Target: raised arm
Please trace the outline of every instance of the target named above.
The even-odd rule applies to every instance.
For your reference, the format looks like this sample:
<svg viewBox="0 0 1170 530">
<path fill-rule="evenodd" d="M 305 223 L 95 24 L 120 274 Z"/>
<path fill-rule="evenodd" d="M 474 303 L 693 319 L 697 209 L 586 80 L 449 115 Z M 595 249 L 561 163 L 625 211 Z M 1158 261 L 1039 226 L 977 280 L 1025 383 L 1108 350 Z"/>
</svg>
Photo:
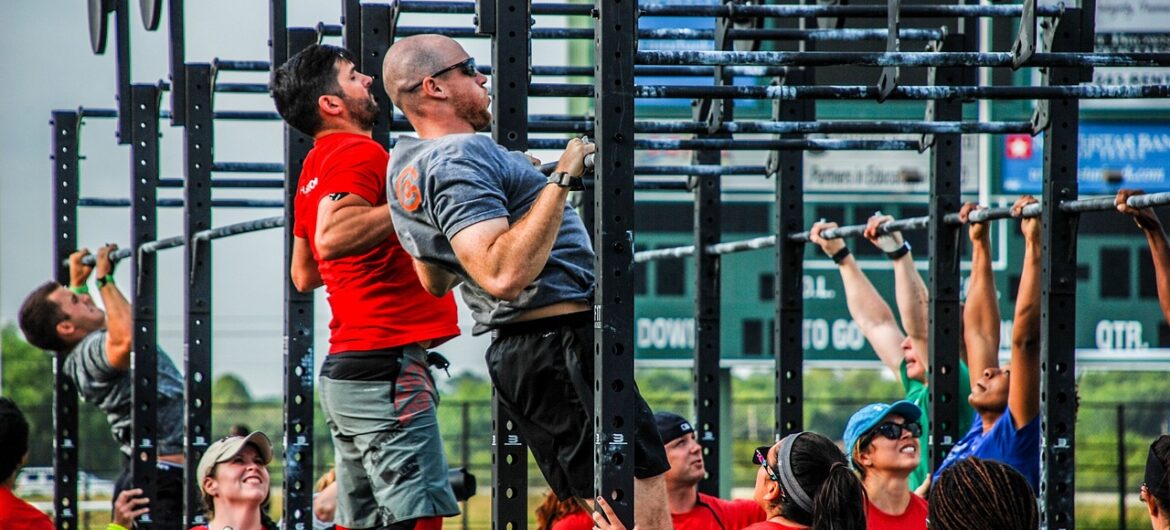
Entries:
<svg viewBox="0 0 1170 530">
<path fill-rule="evenodd" d="M 969 236 L 972 243 L 972 265 L 963 317 L 964 328 L 963 337 L 967 353 L 967 361 L 969 369 L 969 384 L 973 388 L 986 369 L 998 365 L 998 356 L 1000 333 L 1000 315 L 991 263 L 989 230 L 986 223 L 970 223 L 968 219 L 969 213 L 983 208 L 973 203 L 966 203 L 960 211 L 960 219 L 969 226 Z"/>
<path fill-rule="evenodd" d="M 836 258 L 844 286 L 848 308 L 852 317 L 884 365 L 888 367 L 896 376 L 900 376 L 900 368 L 904 355 L 901 350 L 901 344 L 905 338 L 895 319 L 890 307 L 882 298 L 851 255 Z M 819 236 L 822 231 L 837 227 L 837 223 L 827 222 L 819 222 L 814 224 L 810 230 L 810 241 L 817 244 L 831 259 L 847 247 L 842 239 L 825 239 Z"/>
<path fill-rule="evenodd" d="M 1152 209 L 1139 209 L 1128 206 L 1127 199 L 1131 196 L 1144 194 L 1141 190 L 1127 190 L 1120 190 L 1115 200 L 1118 211 L 1131 216 L 1137 225 L 1145 235 L 1150 249 L 1155 270 L 1157 290 L 1160 306 L 1166 321 L 1170 324 L 1170 248 L 1159 219 Z"/>
<path fill-rule="evenodd" d="M 912 255 L 900 232 L 882 235 L 878 234 L 877 229 L 882 225 L 895 219 L 890 215 L 873 215 L 867 222 L 865 237 L 872 243 L 892 258 L 895 277 L 895 290 L 897 306 L 904 331 L 913 344 L 915 351 L 920 352 L 923 374 L 928 373 L 929 305 L 928 292 L 923 279 L 915 267 Z"/>
<path fill-rule="evenodd" d="M 1040 282 L 1041 222 L 1039 218 L 1026 218 L 1021 220 L 1021 228 L 1025 238 L 1025 250 L 1017 299 L 1012 336 L 1012 355 L 1008 405 L 1012 413 L 1016 428 L 1022 428 L 1039 414 L 1040 374 Z M 1037 202 L 1036 198 L 1026 195 L 1016 201 L 1012 208 L 1013 215 L 1019 217 L 1023 208 L 1029 204 Z"/>
<path fill-rule="evenodd" d="M 453 249 L 462 266 L 476 283 L 492 296 L 502 300 L 513 300 L 536 279 L 546 264 L 562 222 L 568 188 L 551 184 L 545 186 L 525 215 L 511 226 L 506 218 L 496 218 L 474 224 L 458 232 L 450 241 Z M 569 143 L 555 170 L 579 177 L 584 171 L 584 156 L 595 151 L 595 144 L 587 144 L 573 138 Z"/>
<path fill-rule="evenodd" d="M 125 372 L 131 368 L 131 351 L 133 331 L 133 318 L 131 305 L 112 281 L 107 281 L 99 290 L 106 314 L 107 333 L 106 338 L 106 355 L 111 367 Z M 114 271 L 114 265 L 109 255 L 118 248 L 112 244 L 99 248 L 96 258 L 95 271 L 99 280 L 109 277 Z"/>
<path fill-rule="evenodd" d="M 314 240 L 318 256 L 323 260 L 332 260 L 362 253 L 389 238 L 394 231 L 389 210 L 386 206 L 375 206 L 357 194 L 349 193 L 336 193 L 322 198 L 318 206 L 317 225 Z"/>
</svg>

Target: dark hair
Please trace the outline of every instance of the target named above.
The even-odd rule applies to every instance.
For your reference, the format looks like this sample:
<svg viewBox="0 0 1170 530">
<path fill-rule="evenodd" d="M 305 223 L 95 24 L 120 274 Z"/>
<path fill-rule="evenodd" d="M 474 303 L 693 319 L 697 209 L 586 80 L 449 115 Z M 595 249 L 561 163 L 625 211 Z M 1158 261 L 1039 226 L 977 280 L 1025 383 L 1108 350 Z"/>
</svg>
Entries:
<svg viewBox="0 0 1170 530">
<path fill-rule="evenodd" d="M 846 458 L 833 441 L 818 433 L 804 432 L 790 441 L 793 445 L 789 461 L 792 473 L 801 490 L 812 497 L 812 513 L 800 507 L 791 495 L 783 492 L 772 506 L 779 508 L 784 517 L 800 524 L 808 525 L 814 530 L 864 530 L 866 526 L 866 492 L 859 478 L 848 468 Z"/>
<path fill-rule="evenodd" d="M 28 451 L 29 425 L 24 415 L 14 402 L 8 398 L 0 398 L 0 447 L 4 447 L 4 451 L 0 451 L 0 483 L 8 478 L 19 468 L 24 457 Z"/>
<path fill-rule="evenodd" d="M 866 477 L 866 472 L 865 467 L 853 456 L 862 454 L 870 447 L 877 433 L 876 427 L 861 436 L 855 446 L 855 451 L 851 451 L 850 454 L 846 455 L 851 462 L 854 470 L 863 482 Z"/>
<path fill-rule="evenodd" d="M 1013 468 L 1000 462 L 971 457 L 959 461 L 942 472 L 930 489 L 928 496 L 929 519 L 932 530 L 971 530 L 993 528 L 1007 530 L 1033 530 L 1039 528 L 1039 515 L 1035 496 L 1025 477 Z"/>
<path fill-rule="evenodd" d="M 566 500 L 561 500 L 551 491 L 546 494 L 541 505 L 536 508 L 535 513 L 537 521 L 536 530 L 551 530 L 552 526 L 559 520 L 566 516 L 584 510 L 573 497 Z"/>
<path fill-rule="evenodd" d="M 57 331 L 57 325 L 67 319 L 67 315 L 62 311 L 58 304 L 47 298 L 61 286 L 52 280 L 40 285 L 27 296 L 20 307 L 18 319 L 20 327 L 29 343 L 41 349 L 60 352 L 68 350 L 69 346 L 61 337 Z"/>
<path fill-rule="evenodd" d="M 1170 505 L 1170 473 L 1165 472 L 1170 469 L 1170 435 L 1163 434 L 1152 443 L 1149 450 L 1146 475 L 1144 484 L 1147 488 L 1147 494 L 1155 500 L 1160 508 L 1164 518 Z M 1160 479 L 1151 474 L 1151 467 L 1157 468 L 1161 475 Z M 1153 466 L 1150 464 L 1157 462 Z"/>
<path fill-rule="evenodd" d="M 342 96 L 337 80 L 337 61 L 342 60 L 357 64 L 352 54 L 345 48 L 323 44 L 313 44 L 289 58 L 286 62 L 274 71 L 271 82 L 271 91 L 277 111 L 288 124 L 303 133 L 312 136 L 320 130 L 322 124 L 317 105 L 318 98 L 323 95 L 333 95 Z"/>
</svg>

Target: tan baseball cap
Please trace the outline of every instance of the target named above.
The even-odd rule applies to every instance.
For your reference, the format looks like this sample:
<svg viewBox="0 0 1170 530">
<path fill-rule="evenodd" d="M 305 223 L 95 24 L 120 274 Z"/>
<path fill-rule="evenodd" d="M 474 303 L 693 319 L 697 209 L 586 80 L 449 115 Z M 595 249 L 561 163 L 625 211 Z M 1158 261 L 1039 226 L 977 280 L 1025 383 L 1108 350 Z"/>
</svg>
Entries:
<svg viewBox="0 0 1170 530">
<path fill-rule="evenodd" d="M 249 443 L 253 444 L 258 450 L 265 465 L 272 461 L 273 455 L 271 443 L 268 437 L 262 432 L 257 431 L 244 436 L 226 437 L 211 444 L 201 458 L 197 468 L 199 480 L 202 485 L 202 478 L 209 476 L 216 464 L 227 461 L 235 456 Z"/>
</svg>

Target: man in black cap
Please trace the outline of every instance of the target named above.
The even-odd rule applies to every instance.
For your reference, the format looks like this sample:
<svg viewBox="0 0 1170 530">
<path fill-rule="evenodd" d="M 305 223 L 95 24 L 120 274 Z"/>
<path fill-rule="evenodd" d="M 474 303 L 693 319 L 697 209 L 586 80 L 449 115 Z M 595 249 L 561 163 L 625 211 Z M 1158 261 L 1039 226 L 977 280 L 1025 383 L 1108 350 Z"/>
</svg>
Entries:
<svg viewBox="0 0 1170 530">
<path fill-rule="evenodd" d="M 697 442 L 692 424 L 681 416 L 668 412 L 657 412 L 654 416 L 671 467 L 664 475 L 672 521 L 675 530 L 737 530 L 766 519 L 765 513 L 755 501 L 749 499 L 737 500 L 724 500 L 698 492 L 698 484 L 705 478 L 706 474 L 701 445 Z"/>
</svg>

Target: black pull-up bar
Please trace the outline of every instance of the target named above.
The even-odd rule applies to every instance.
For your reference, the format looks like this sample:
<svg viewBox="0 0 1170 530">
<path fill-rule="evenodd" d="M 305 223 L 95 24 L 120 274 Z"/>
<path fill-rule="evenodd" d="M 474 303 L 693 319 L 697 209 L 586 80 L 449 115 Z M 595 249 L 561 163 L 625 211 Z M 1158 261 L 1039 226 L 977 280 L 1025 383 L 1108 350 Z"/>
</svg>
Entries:
<svg viewBox="0 0 1170 530">
<path fill-rule="evenodd" d="M 718 243 L 704 247 L 704 253 L 718 255 L 773 247 L 776 243 L 776 235 L 738 241 Z M 1071 213 L 1111 210 L 1115 208 L 1114 197 L 1097 197 L 1063 202 L 1059 206 L 1061 211 Z M 695 255 L 694 245 L 683 246 L 635 252 L 635 262 L 645 262 L 661 259 L 687 257 Z M 931 221 L 929 215 L 886 222 L 877 229 L 880 234 L 895 232 L 926 229 Z M 1147 208 L 1155 206 L 1170 204 L 1170 192 L 1155 193 L 1128 197 L 1127 204 L 1135 208 Z M 1011 209 L 1003 207 L 972 211 L 969 216 L 969 222 L 980 222 L 1011 218 Z M 828 239 L 862 236 L 867 225 L 859 224 L 821 231 L 821 237 Z M 1023 217 L 1040 217 L 1042 210 L 1038 202 L 1023 208 Z M 789 235 L 789 241 L 809 243 L 809 231 Z M 950 213 L 943 217 L 944 224 L 962 224 L 957 213 Z"/>
<path fill-rule="evenodd" d="M 192 237 L 198 241 L 208 241 L 234 235 L 265 230 L 284 226 L 284 216 L 273 216 L 223 226 L 196 232 Z M 154 253 L 162 250 L 184 246 L 186 242 L 184 236 L 175 236 L 143 244 L 138 248 L 138 252 L 149 253 Z M 116 263 L 131 256 L 135 252 L 131 249 L 121 248 L 110 254 L 111 260 Z M 84 265 L 92 266 L 96 265 L 96 255 L 90 254 L 83 257 L 81 261 Z M 67 258 L 62 264 L 68 266 Z"/>
</svg>

